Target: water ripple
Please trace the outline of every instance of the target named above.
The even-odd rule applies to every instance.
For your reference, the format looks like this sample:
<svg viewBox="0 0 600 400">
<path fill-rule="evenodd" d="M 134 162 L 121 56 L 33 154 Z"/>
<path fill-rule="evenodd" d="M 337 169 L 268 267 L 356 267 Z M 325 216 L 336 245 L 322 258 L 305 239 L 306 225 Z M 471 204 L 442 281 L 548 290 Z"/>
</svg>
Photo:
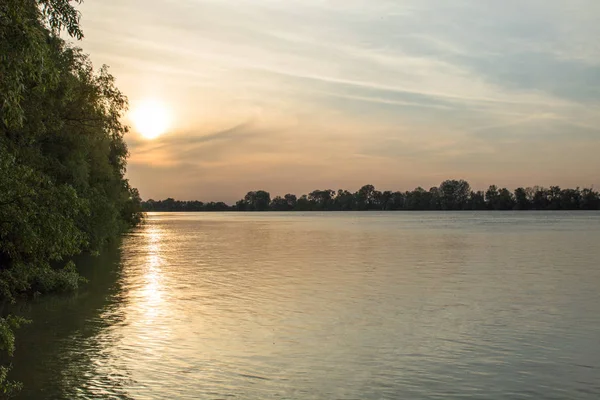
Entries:
<svg viewBox="0 0 600 400">
<path fill-rule="evenodd" d="M 27 307 L 36 324 L 25 329 L 15 363 L 15 373 L 27 386 L 22 398 L 211 399 L 420 399 L 507 399 L 596 399 L 600 397 L 600 267 L 600 213 L 452 213 L 272 214 L 151 214 L 146 225 L 126 238 L 112 261 L 102 258 L 89 264 L 91 286 L 74 299 L 41 300 Z"/>
</svg>

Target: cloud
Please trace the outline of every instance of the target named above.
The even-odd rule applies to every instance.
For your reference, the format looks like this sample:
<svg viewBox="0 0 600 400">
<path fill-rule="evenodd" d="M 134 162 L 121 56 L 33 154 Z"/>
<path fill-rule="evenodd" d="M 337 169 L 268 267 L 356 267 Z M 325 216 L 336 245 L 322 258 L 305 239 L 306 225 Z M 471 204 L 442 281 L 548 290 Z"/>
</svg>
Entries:
<svg viewBox="0 0 600 400">
<path fill-rule="evenodd" d="M 150 141 L 139 138 L 130 139 L 129 144 L 130 148 L 135 148 L 144 146 L 152 150 L 177 146 L 193 146 L 199 144 L 217 141 L 226 141 L 242 137 L 248 135 L 248 129 L 252 124 L 248 122 L 242 123 L 227 129 L 206 134 L 198 134 L 190 132 L 178 132 L 174 134 L 163 136 L 159 136 L 157 139 Z"/>
<path fill-rule="evenodd" d="M 255 0 L 129 1 L 107 0 L 83 4 L 84 47 L 96 62 L 112 64 L 118 83 L 132 100 L 158 94 L 174 105 L 178 123 L 173 132 L 153 142 L 141 142 L 133 136 L 128 139 L 132 155 L 129 172 L 133 183 L 141 186 L 143 196 L 154 196 L 168 186 L 172 196 L 214 193 L 231 196 L 257 185 L 274 191 L 343 185 L 358 186 L 370 178 L 387 187 L 409 185 L 422 180 L 423 187 L 443 176 L 471 176 L 477 180 L 519 182 L 550 179 L 549 170 L 566 186 L 600 178 L 589 171 L 600 171 L 600 162 L 589 156 L 600 144 L 600 73 L 599 16 L 600 3 L 595 0 L 464 0 L 348 1 L 344 2 Z"/>
</svg>

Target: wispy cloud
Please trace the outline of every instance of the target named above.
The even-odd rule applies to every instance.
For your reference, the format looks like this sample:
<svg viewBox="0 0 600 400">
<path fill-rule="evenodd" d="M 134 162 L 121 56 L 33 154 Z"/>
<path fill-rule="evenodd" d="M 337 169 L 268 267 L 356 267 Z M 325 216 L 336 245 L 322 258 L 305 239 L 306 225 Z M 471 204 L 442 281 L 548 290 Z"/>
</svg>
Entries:
<svg viewBox="0 0 600 400">
<path fill-rule="evenodd" d="M 404 186 L 420 180 L 426 185 L 441 177 L 459 175 L 479 181 L 503 180 L 509 184 L 554 183 L 568 185 L 599 183 L 600 161 L 590 155 L 600 150 L 600 46 L 596 38 L 600 37 L 600 2 L 593 0 L 461 0 L 351 1 L 195 0 L 172 2 L 165 0 L 84 2 L 84 26 L 87 39 L 83 46 L 97 62 L 111 64 L 119 84 L 133 101 L 147 95 L 160 95 L 172 104 L 178 120 L 173 132 L 151 143 L 129 138 L 131 151 L 130 176 L 146 196 L 156 196 L 164 183 L 174 195 L 205 196 L 210 192 L 231 197 L 256 184 L 276 192 L 329 185 L 358 185 L 369 179 L 383 186 Z M 195 171 L 168 175 L 175 170 Z"/>
</svg>

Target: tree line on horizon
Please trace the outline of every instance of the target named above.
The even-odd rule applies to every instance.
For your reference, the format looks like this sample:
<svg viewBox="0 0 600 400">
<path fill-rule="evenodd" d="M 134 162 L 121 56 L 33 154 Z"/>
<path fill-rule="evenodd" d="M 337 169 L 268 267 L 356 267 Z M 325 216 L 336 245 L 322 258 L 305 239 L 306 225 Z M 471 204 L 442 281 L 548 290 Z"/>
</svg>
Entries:
<svg viewBox="0 0 600 400">
<path fill-rule="evenodd" d="M 592 188 L 561 189 L 559 186 L 518 188 L 513 191 L 492 185 L 485 191 L 474 191 L 466 180 L 446 180 L 437 187 L 433 187 L 428 190 L 419 187 L 411 191 L 377 191 L 373 185 L 365 185 L 354 193 L 344 190 L 315 190 L 299 197 L 293 194 L 271 198 L 270 192 L 262 190 L 248 192 L 244 198 L 231 205 L 221 202 L 181 201 L 170 198 L 156 201 L 151 199 L 142 202 L 143 211 L 171 211 L 175 212 L 196 211 L 204 212 L 221 211 L 359 211 L 376 210 L 433 211 L 486 210 L 600 210 L 600 194 Z"/>
</svg>

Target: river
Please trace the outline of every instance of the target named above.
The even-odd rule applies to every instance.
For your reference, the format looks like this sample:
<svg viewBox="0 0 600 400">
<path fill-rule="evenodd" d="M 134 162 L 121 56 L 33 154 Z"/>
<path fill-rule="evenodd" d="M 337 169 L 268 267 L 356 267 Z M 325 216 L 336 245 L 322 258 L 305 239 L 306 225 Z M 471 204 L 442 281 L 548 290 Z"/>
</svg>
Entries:
<svg viewBox="0 0 600 400">
<path fill-rule="evenodd" d="M 97 258 L 81 258 L 77 265 L 89 281 L 74 295 L 41 297 L 18 305 L 18 311 L 35 322 L 19 330 L 12 377 L 24 382 L 23 399 L 229 399 L 600 399 L 600 213 L 596 212 L 386 212 L 340 213 L 149 213 L 147 223 Z"/>
</svg>

